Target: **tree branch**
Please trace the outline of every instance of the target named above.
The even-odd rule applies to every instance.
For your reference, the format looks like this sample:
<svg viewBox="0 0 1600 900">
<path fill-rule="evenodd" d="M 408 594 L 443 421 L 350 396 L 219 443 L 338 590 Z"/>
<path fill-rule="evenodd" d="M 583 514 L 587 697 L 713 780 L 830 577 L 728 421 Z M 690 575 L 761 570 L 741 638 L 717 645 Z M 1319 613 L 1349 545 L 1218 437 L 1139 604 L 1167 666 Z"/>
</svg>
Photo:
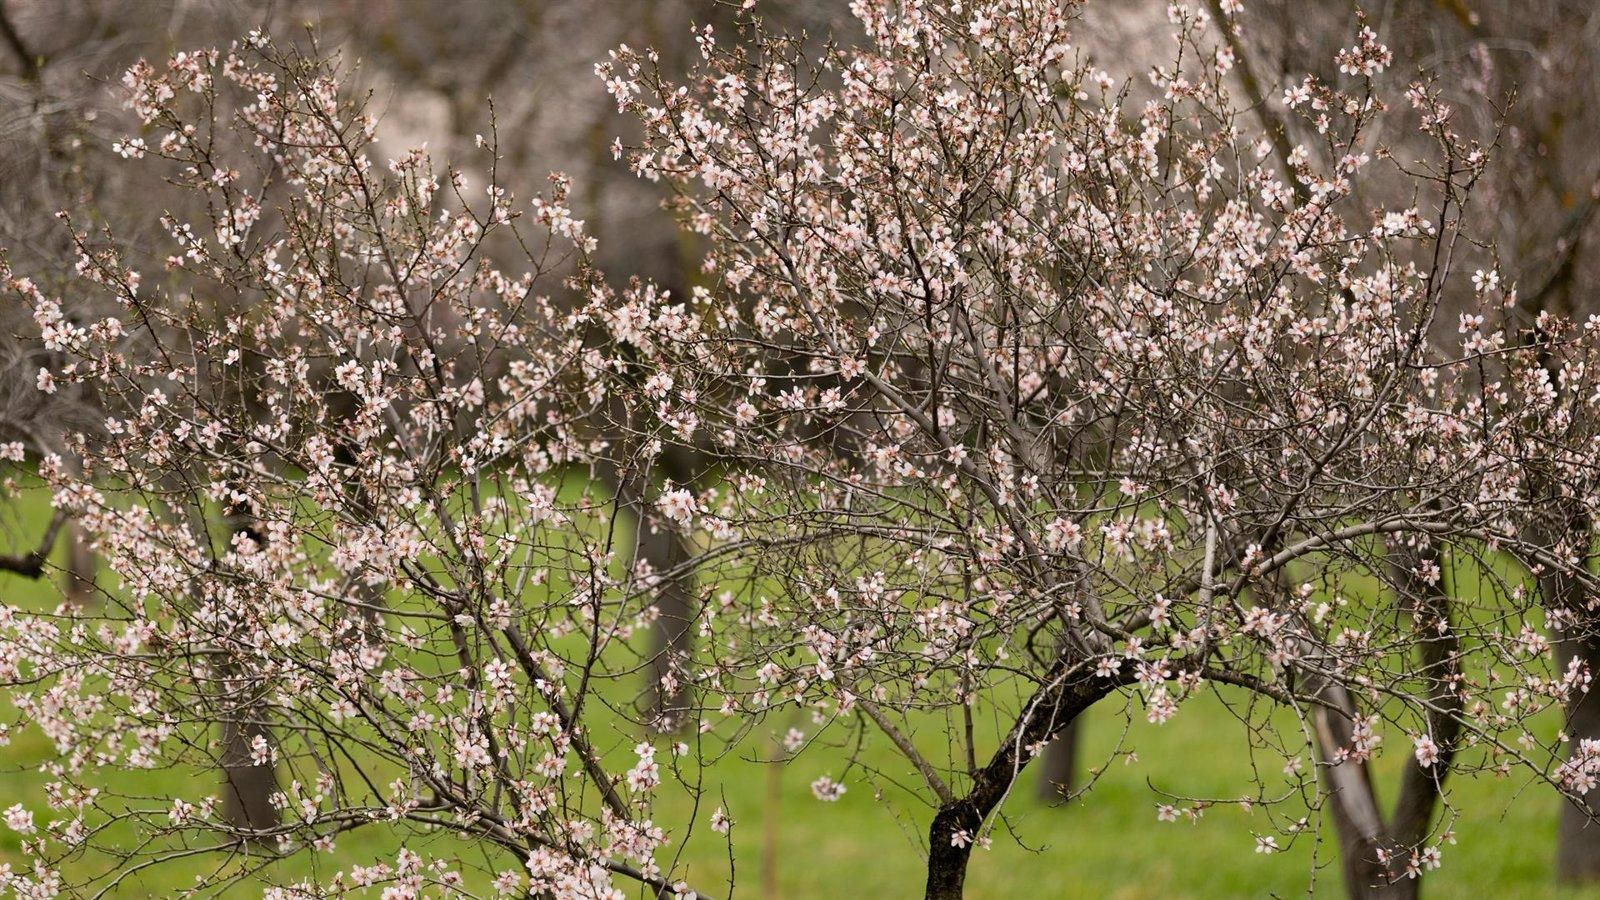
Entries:
<svg viewBox="0 0 1600 900">
<path fill-rule="evenodd" d="M 41 58 L 32 52 L 23 40 L 8 16 L 4 4 L 0 1 L 0 36 L 22 66 L 22 77 L 29 82 L 38 81 L 41 71 Z"/>
<path fill-rule="evenodd" d="M 43 576 L 46 562 L 67 519 L 67 513 L 57 510 L 38 547 L 27 554 L 11 556 L 0 556 L 0 572 L 9 572 L 26 578 L 37 579 Z"/>
</svg>

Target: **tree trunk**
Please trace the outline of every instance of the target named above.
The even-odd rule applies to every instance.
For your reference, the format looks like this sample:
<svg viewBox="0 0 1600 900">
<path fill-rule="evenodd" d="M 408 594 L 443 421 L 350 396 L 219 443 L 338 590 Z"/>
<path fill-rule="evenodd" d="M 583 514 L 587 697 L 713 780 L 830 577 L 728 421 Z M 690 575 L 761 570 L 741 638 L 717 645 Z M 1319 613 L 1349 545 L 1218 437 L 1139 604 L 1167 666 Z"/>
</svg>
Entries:
<svg viewBox="0 0 1600 900">
<path fill-rule="evenodd" d="M 1023 707 L 1025 712 L 1009 731 L 987 765 L 973 774 L 969 792 L 963 797 L 951 797 L 940 805 L 930 826 L 928 867 L 925 900 L 959 900 L 963 895 L 964 883 L 972 846 L 980 840 L 983 823 L 1005 797 L 1029 761 L 1024 749 L 1055 737 L 1097 701 L 1121 685 L 1111 680 L 1087 675 L 1072 676 L 1064 659 Z"/>
<path fill-rule="evenodd" d="M 660 732 L 673 731 L 683 726 L 689 710 L 689 692 L 683 678 L 694 643 L 690 627 L 696 615 L 690 574 L 664 579 L 655 594 L 655 605 L 659 614 L 651 634 L 651 658 L 646 715 L 649 723 Z M 639 524 L 638 554 L 657 572 L 669 572 L 690 560 L 691 553 L 682 536 L 674 530 L 653 528 L 641 518 Z"/>
<path fill-rule="evenodd" d="M 1557 862 L 1557 876 L 1562 881 L 1579 882 L 1600 880 L 1600 821 L 1594 817 L 1599 813 L 1591 805 L 1568 801 L 1562 804 L 1558 829 Z M 1583 739 L 1600 740 L 1600 702 L 1592 691 L 1578 694 L 1567 706 L 1565 729 L 1570 738 L 1569 746 L 1575 750 Z M 1600 649 L 1592 637 L 1578 638 L 1562 638 L 1557 644 L 1563 671 L 1573 658 L 1580 658 L 1591 672 L 1599 671 Z"/>
<path fill-rule="evenodd" d="M 1039 761 L 1040 777 L 1037 782 L 1037 793 L 1040 800 L 1058 806 L 1068 806 L 1068 800 L 1077 785 L 1076 777 L 1079 752 L 1080 723 L 1076 720 L 1067 725 L 1047 746 Z"/>
<path fill-rule="evenodd" d="M 269 801 L 277 789 L 274 767 L 270 764 L 256 765 L 252 759 L 253 742 L 257 736 L 269 737 L 268 731 L 260 723 L 241 719 L 238 715 L 247 714 L 242 710 L 224 721 L 222 731 L 222 766 L 224 778 L 223 811 L 225 821 L 233 827 L 244 831 L 261 833 L 262 837 L 280 824 L 280 813 Z"/>
<path fill-rule="evenodd" d="M 277 790 L 274 764 L 256 765 L 252 758 L 253 743 L 258 736 L 270 741 L 270 733 L 261 719 L 262 714 L 255 700 L 255 685 L 234 680 L 224 671 L 219 686 L 223 694 L 220 700 L 223 717 L 221 733 L 221 766 L 223 774 L 224 819 L 227 823 L 240 830 L 258 834 L 261 841 L 281 823 L 280 812 L 271 804 L 271 797 Z M 258 543 L 263 541 L 252 510 L 247 508 L 236 511 L 228 517 L 230 532 L 247 536 Z"/>
<path fill-rule="evenodd" d="M 65 528 L 68 547 L 67 567 L 64 576 L 65 595 L 69 603 L 78 608 L 86 607 L 96 599 L 97 560 L 81 528 L 69 520 Z"/>
<path fill-rule="evenodd" d="M 1348 848 L 1341 848 L 1346 894 L 1352 900 L 1414 900 L 1420 896 L 1421 878 L 1393 877 L 1387 867 L 1376 857 L 1377 847 L 1369 845 L 1362 851 L 1351 853 Z"/>
<path fill-rule="evenodd" d="M 1436 546 L 1419 539 L 1414 543 L 1397 540 L 1389 544 L 1389 576 L 1396 595 L 1396 606 L 1412 615 L 1419 635 L 1417 677 L 1425 680 L 1429 710 L 1425 715 L 1427 732 L 1439 748 L 1433 764 L 1425 766 L 1410 758 L 1405 762 L 1394 810 L 1384 818 L 1367 764 L 1348 759 L 1335 763 L 1339 749 L 1351 746 L 1356 707 L 1348 692 L 1338 683 L 1315 684 L 1316 693 L 1336 709 L 1320 708 L 1315 714 L 1318 751 L 1324 761 L 1331 789 L 1330 806 L 1339 844 L 1346 894 L 1353 900 L 1404 900 L 1419 897 L 1422 877 L 1407 871 L 1430 835 L 1444 780 L 1448 777 L 1460 734 L 1459 641 L 1451 623 L 1450 594 L 1445 586 L 1442 563 Z M 1440 566 L 1440 577 L 1430 584 L 1418 573 L 1427 566 Z"/>
<path fill-rule="evenodd" d="M 651 597 L 658 614 L 650 633 L 648 676 L 641 712 L 647 725 L 661 732 L 675 731 L 687 722 L 692 694 L 683 679 L 693 648 L 694 635 L 691 626 L 698 614 L 692 570 L 662 579 Z M 648 497 L 652 476 L 658 474 L 683 487 L 694 484 L 693 452 L 671 447 L 656 460 L 656 472 L 626 472 L 605 466 L 596 475 L 617 493 L 618 505 L 632 513 L 636 528 L 634 558 L 648 563 L 652 573 L 670 573 L 693 559 L 693 551 L 683 535 L 669 527 L 652 525 L 648 515 L 650 504 Z"/>
<path fill-rule="evenodd" d="M 1588 609 L 1583 584 L 1575 573 L 1546 568 L 1537 579 L 1544 608 L 1571 615 L 1578 626 L 1553 634 L 1562 672 L 1576 658 L 1593 673 L 1600 658 L 1600 634 L 1596 614 Z M 1600 881 L 1600 811 L 1591 803 L 1565 798 L 1559 815 L 1556 862 L 1557 879 L 1568 882 Z M 1566 556 L 1564 546 L 1570 541 L 1582 546 L 1590 525 L 1583 513 L 1574 511 L 1569 501 L 1557 495 L 1548 498 L 1554 517 L 1544 526 L 1555 556 Z M 1569 754 L 1577 749 L 1583 739 L 1600 739 L 1600 703 L 1593 690 L 1570 697 L 1565 710 L 1565 731 L 1569 738 Z M 1588 569 L 1587 557 L 1576 563 L 1580 569 Z"/>
<path fill-rule="evenodd" d="M 952 836 L 964 832 L 975 841 L 984 817 L 976 803 L 963 802 L 957 805 L 943 807 L 936 814 L 930 829 L 930 848 L 925 900 L 959 900 L 963 897 L 966 872 L 970 856 L 971 844 L 957 845 Z"/>
<path fill-rule="evenodd" d="M 1569 800 L 1563 802 L 1558 825 L 1557 876 L 1561 881 L 1580 882 L 1600 880 L 1600 821 L 1592 804 Z M 1577 694 L 1567 705 L 1565 727 L 1569 740 L 1569 753 L 1576 750 L 1584 739 L 1600 739 L 1600 699 L 1595 698 L 1596 690 Z M 1592 672 L 1600 671 L 1596 664 L 1600 659 L 1600 639 L 1587 628 L 1581 633 L 1557 634 L 1558 659 L 1563 672 L 1573 659 L 1579 659 Z M 1582 610 L 1583 589 L 1577 579 L 1551 572 L 1539 580 L 1547 607 Z"/>
</svg>

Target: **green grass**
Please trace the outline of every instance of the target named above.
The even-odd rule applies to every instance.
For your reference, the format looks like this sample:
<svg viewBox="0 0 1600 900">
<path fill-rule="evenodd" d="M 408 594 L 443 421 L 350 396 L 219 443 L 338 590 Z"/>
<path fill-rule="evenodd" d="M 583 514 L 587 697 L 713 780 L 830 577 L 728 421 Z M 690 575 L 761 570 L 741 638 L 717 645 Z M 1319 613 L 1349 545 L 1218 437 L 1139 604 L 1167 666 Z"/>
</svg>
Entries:
<svg viewBox="0 0 1600 900">
<path fill-rule="evenodd" d="M 1174 720 L 1163 726 L 1146 725 L 1140 716 L 1124 737 L 1122 709 L 1114 701 L 1092 711 L 1085 726 L 1082 764 L 1103 769 L 1092 792 L 1066 808 L 1036 802 L 1030 776 L 1005 807 L 1007 827 L 996 830 L 993 850 L 975 852 L 967 894 L 974 898 L 1092 897 L 1135 898 L 1296 896 L 1315 883 L 1319 893 L 1337 897 L 1341 889 L 1331 826 L 1310 832 L 1277 855 L 1254 854 L 1252 831 L 1275 833 L 1265 809 L 1215 805 L 1197 822 L 1157 823 L 1154 787 L 1189 796 L 1234 797 L 1250 788 L 1250 767 L 1237 729 L 1214 697 L 1189 702 Z M 689 880 L 721 895 L 726 893 L 728 850 L 704 824 L 713 807 L 724 804 L 735 819 L 738 896 L 762 897 L 766 872 L 772 871 L 782 898 L 920 896 L 922 872 L 920 841 L 931 814 L 888 787 L 883 798 L 859 771 L 845 777 L 849 790 L 837 804 L 813 800 L 808 784 L 820 774 L 840 775 L 846 763 L 841 752 L 819 744 L 796 760 L 775 769 L 747 758 L 761 746 L 758 741 L 707 772 L 696 837 L 683 856 Z M 1446 846 L 1444 868 L 1428 876 L 1426 892 L 1435 897 L 1600 898 L 1600 890 L 1563 890 L 1551 878 L 1559 798 L 1518 773 L 1501 781 L 1485 775 L 1457 781 L 1451 798 L 1459 813 L 1456 846 Z M 44 776 L 34 770 L 50 754 L 47 741 L 31 729 L 0 750 L 0 808 L 20 801 L 42 812 Z M 342 837 L 335 852 L 315 863 L 324 877 L 340 868 L 391 857 L 399 841 L 396 835 L 374 827 Z M 112 896 L 170 896 L 216 864 L 191 860 L 151 870 L 124 883 Z M 195 795 L 195 779 L 215 776 L 191 771 L 158 770 L 129 774 L 118 790 L 156 798 Z M 0 553 L 32 546 L 47 514 L 41 507 L 0 512 Z M 53 587 L 0 574 L 0 602 L 27 606 L 52 602 Z M 884 740 L 867 743 L 860 759 L 894 778 L 910 779 L 909 769 Z M 694 811 L 685 792 L 667 792 L 655 820 L 675 831 Z M 1388 739 L 1379 799 L 1393 801 L 1394 769 L 1405 752 L 1404 739 L 1397 735 Z M 15 833 L 0 827 L 0 864 L 23 865 Z M 607 735 L 605 745 L 625 753 L 635 735 Z M 77 864 L 103 870 L 108 859 L 90 855 Z M 943 729 L 924 728 L 919 741 L 941 741 Z M 284 875 L 309 871 L 302 859 L 286 866 Z M 1262 761 L 1270 782 L 1281 761 Z M 445 846 L 458 840 L 443 833 L 429 839 Z M 1137 760 L 1118 753 L 1119 746 L 1137 750 Z"/>
</svg>

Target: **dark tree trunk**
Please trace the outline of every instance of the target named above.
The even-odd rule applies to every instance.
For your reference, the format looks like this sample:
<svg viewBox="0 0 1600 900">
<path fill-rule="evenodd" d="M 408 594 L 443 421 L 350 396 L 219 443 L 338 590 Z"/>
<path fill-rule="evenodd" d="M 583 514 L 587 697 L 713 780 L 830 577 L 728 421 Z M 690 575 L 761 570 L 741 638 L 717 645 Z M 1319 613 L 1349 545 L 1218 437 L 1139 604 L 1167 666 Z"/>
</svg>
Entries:
<svg viewBox="0 0 1600 900">
<path fill-rule="evenodd" d="M 1600 810 L 1595 810 L 1593 802 L 1581 805 L 1573 800 L 1562 803 L 1558 830 L 1557 875 L 1563 882 L 1600 881 L 1600 818 Z M 1567 705 L 1565 729 L 1570 738 L 1570 747 L 1576 749 L 1582 739 L 1600 739 L 1600 699 L 1595 698 L 1596 689 L 1579 695 Z M 1600 671 L 1596 665 L 1600 660 L 1600 648 L 1593 637 L 1561 639 L 1558 644 L 1563 671 L 1573 658 L 1580 658 L 1591 671 Z"/>
<path fill-rule="evenodd" d="M 1394 808 L 1387 819 L 1383 814 L 1367 764 L 1347 759 L 1334 764 L 1338 750 L 1352 745 L 1355 702 L 1340 684 L 1326 683 L 1312 686 L 1334 709 L 1322 708 L 1315 713 L 1318 748 L 1332 789 L 1329 803 L 1339 844 L 1346 894 L 1353 900 L 1406 900 L 1420 896 L 1422 876 L 1408 874 L 1408 866 L 1429 837 L 1444 780 L 1448 777 L 1460 731 L 1460 697 L 1455 682 L 1459 672 L 1459 641 L 1450 623 L 1450 596 L 1441 577 L 1431 585 L 1418 573 L 1425 565 L 1443 566 L 1436 547 L 1428 543 L 1408 544 L 1397 541 L 1389 547 L 1389 572 L 1397 607 L 1411 614 L 1417 627 L 1418 665 L 1415 673 L 1428 690 L 1427 732 L 1438 747 L 1438 756 L 1428 767 L 1411 758 L 1405 763 Z"/>
<path fill-rule="evenodd" d="M 1391 849 L 1386 825 L 1381 816 L 1369 768 L 1364 763 L 1349 759 L 1333 762 L 1339 749 L 1349 746 L 1352 738 L 1352 718 L 1355 712 L 1347 692 L 1338 684 L 1319 685 L 1316 693 L 1322 700 L 1339 708 L 1340 712 L 1322 708 L 1314 713 L 1319 754 L 1325 766 L 1325 777 L 1330 787 L 1328 804 L 1339 848 L 1342 874 L 1347 896 L 1353 900 L 1404 895 L 1388 893 L 1397 887 L 1397 877 L 1391 867 L 1379 860 L 1378 851 Z"/>
<path fill-rule="evenodd" d="M 1076 719 L 1065 727 L 1047 746 L 1039 761 L 1040 776 L 1037 782 L 1038 798 L 1053 805 L 1068 806 L 1067 801 L 1078 784 L 1076 778 L 1079 753 L 1080 722 Z"/>
<path fill-rule="evenodd" d="M 1578 562 L 1579 572 L 1566 572 L 1546 567 L 1537 580 L 1544 608 L 1571 616 L 1571 625 L 1553 635 L 1562 671 L 1576 659 L 1594 673 L 1600 657 L 1600 621 L 1588 605 L 1580 574 L 1590 566 L 1587 557 Z M 1565 797 L 1559 816 L 1556 861 L 1557 878 L 1566 882 L 1600 881 L 1600 814 L 1590 797 L 1582 801 Z M 1586 542 L 1590 521 L 1580 512 L 1575 512 L 1569 499 L 1554 494 L 1547 499 L 1554 514 L 1545 527 L 1554 556 L 1565 556 L 1568 542 Z M 1570 697 L 1565 710 L 1565 731 L 1569 738 L 1569 753 L 1577 749 L 1583 739 L 1600 739 L 1600 703 L 1593 690 Z"/>
<path fill-rule="evenodd" d="M 971 850 L 971 843 L 958 846 L 951 837 L 964 832 L 975 842 L 987 811 L 970 796 L 959 803 L 943 807 L 936 813 L 930 829 L 930 849 L 925 898 L 929 900 L 960 900 L 964 893 L 964 883 Z"/>
<path fill-rule="evenodd" d="M 655 595 L 655 605 L 659 614 L 651 635 L 651 660 L 646 715 L 653 728 L 663 731 L 677 730 L 686 721 L 689 705 L 689 692 L 683 680 L 693 645 L 693 636 L 690 627 L 696 615 L 691 574 L 684 573 L 663 580 Z M 638 552 L 656 572 L 671 572 L 691 559 L 691 552 L 678 532 L 665 528 L 653 528 L 641 519 Z"/>
<path fill-rule="evenodd" d="M 636 560 L 648 563 L 652 573 L 673 573 L 661 579 L 651 598 L 658 614 L 650 634 L 648 673 L 641 710 L 645 723 L 662 732 L 673 731 L 685 725 L 692 700 L 690 686 L 683 681 L 693 649 L 694 634 L 691 627 L 698 614 L 692 570 L 678 571 L 693 559 L 693 552 L 682 534 L 665 525 L 652 522 L 649 514 L 651 477 L 660 475 L 678 485 L 688 486 L 694 483 L 693 451 L 670 447 L 656 460 L 657 472 L 624 472 L 608 466 L 596 474 L 617 494 L 619 506 L 633 514 L 636 530 L 634 552 Z"/>
<path fill-rule="evenodd" d="M 1346 891 L 1346 895 L 1353 900 L 1414 900 L 1420 896 L 1422 878 L 1394 877 L 1388 868 L 1376 857 L 1377 847 L 1369 845 L 1353 855 L 1346 849 L 1341 850 Z"/>
<path fill-rule="evenodd" d="M 1007 794 L 1029 761 L 1022 749 L 1057 735 L 1093 704 L 1120 685 L 1108 680 L 1086 675 L 1072 678 L 1063 662 L 1023 708 L 1030 712 L 1014 724 L 988 763 L 974 774 L 968 794 L 946 800 L 938 808 L 929 830 L 929 855 L 925 900 L 959 900 L 962 896 L 972 846 L 980 839 L 983 823 Z"/>
<path fill-rule="evenodd" d="M 277 791 L 276 774 L 272 764 L 256 765 L 252 759 L 253 742 L 257 736 L 269 737 L 268 731 L 262 724 L 230 716 L 222 725 L 222 766 L 224 778 L 223 809 L 225 821 L 235 828 L 264 835 L 280 825 L 280 813 L 270 802 L 271 795 Z"/>
<path fill-rule="evenodd" d="M 228 824 L 262 840 L 281 823 L 280 812 L 271 804 L 271 795 L 277 791 L 275 768 L 270 761 L 263 765 L 256 765 L 252 758 L 253 743 L 258 736 L 270 740 L 270 733 L 262 719 L 260 704 L 255 697 L 255 685 L 237 680 L 225 671 L 219 685 L 222 692 L 221 765 L 223 776 L 224 819 Z M 229 529 L 236 535 L 242 534 L 259 543 L 264 540 L 257 528 L 253 510 L 246 508 L 234 512 L 228 518 Z"/>
<path fill-rule="evenodd" d="M 1562 804 L 1558 828 L 1557 875 L 1561 881 L 1579 882 L 1600 880 L 1600 818 L 1593 802 L 1585 803 L 1570 799 Z M 1592 689 L 1586 693 L 1579 693 L 1567 704 L 1565 727 L 1571 750 L 1576 750 L 1583 739 L 1600 739 L 1600 701 L 1595 695 L 1598 691 Z M 1600 635 L 1594 634 L 1592 625 L 1574 632 L 1557 635 L 1558 658 L 1563 670 L 1576 658 L 1592 672 L 1600 671 L 1596 666 L 1600 659 Z M 1578 580 L 1558 573 L 1550 573 L 1539 579 L 1546 606 L 1583 611 L 1583 588 Z"/>
</svg>

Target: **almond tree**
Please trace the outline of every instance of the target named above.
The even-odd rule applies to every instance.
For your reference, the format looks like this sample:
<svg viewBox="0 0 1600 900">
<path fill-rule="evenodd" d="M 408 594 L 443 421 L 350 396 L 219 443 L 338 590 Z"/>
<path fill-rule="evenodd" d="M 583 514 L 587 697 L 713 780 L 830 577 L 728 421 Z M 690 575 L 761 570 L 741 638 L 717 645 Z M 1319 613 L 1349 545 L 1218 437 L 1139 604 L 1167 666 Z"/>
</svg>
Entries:
<svg viewBox="0 0 1600 900">
<path fill-rule="evenodd" d="M 1475 202 L 1464 212 L 1472 230 L 1493 242 L 1497 280 L 1516 295 L 1497 315 L 1509 331 L 1537 328 L 1547 312 L 1582 319 L 1595 310 L 1580 288 L 1600 274 L 1600 257 L 1591 252 L 1600 199 L 1600 167 L 1595 166 L 1585 137 L 1595 129 L 1596 12 L 1589 4 L 1553 0 L 1533 6 L 1506 3 L 1417 5 L 1393 10 L 1382 22 L 1382 31 L 1404 59 L 1430 60 L 1459 126 L 1499 130 L 1503 146 L 1477 186 Z M 1291 133 L 1298 124 L 1277 118 L 1271 92 L 1294 85 L 1263 84 L 1264 73 L 1309 68 L 1326 76 L 1335 71 L 1329 61 L 1352 12 L 1282 3 L 1259 3 L 1246 13 L 1223 13 L 1219 0 L 1209 0 L 1208 9 L 1230 21 L 1229 46 L 1237 54 L 1236 78 L 1271 133 Z M 1584 583 L 1548 568 L 1537 579 L 1564 666 L 1573 659 L 1589 669 L 1596 654 L 1586 626 L 1567 635 L 1563 622 L 1590 617 Z M 1533 473 L 1529 484 L 1546 495 L 1546 516 L 1530 526 L 1543 530 L 1549 542 L 1567 548 L 1577 566 L 1588 567 L 1586 509 L 1569 501 L 1571 485 Z M 1563 804 L 1556 871 L 1567 880 L 1600 875 L 1600 830 L 1592 827 L 1592 810 L 1580 799 Z M 1600 709 L 1587 693 L 1578 694 L 1565 713 L 1571 751 L 1583 765 L 1583 741 L 1600 738 Z M 1447 319 L 1474 312 L 1470 298 L 1446 299 Z M 1360 186 L 1367 196 L 1380 195 L 1394 185 L 1370 182 Z M 1553 359 L 1551 376 L 1560 391 L 1560 359 Z M 1567 407 L 1582 416 L 1586 407 L 1575 402 Z M 1397 71 L 1385 77 L 1404 79 L 1408 74 Z"/>
<path fill-rule="evenodd" d="M 1339 56 L 1340 81 L 1299 81 L 1285 99 L 1313 142 L 1268 132 L 1228 87 L 1236 55 L 1205 14 L 1172 7 L 1177 53 L 1149 76 L 1157 92 L 1143 103 L 1070 41 L 1071 5 L 1013 3 L 856 3 L 868 42 L 815 55 L 752 19 L 731 43 L 701 31 L 702 67 L 682 81 L 662 76 L 651 53 L 621 47 L 600 72 L 648 134 L 628 155 L 640 176 L 673 184 L 685 225 L 710 239 L 712 288 L 683 301 L 634 295 L 613 317 L 613 334 L 645 360 L 663 447 L 706 433 L 732 475 L 714 490 L 664 490 L 660 515 L 724 543 L 726 571 L 746 584 L 709 610 L 701 630 L 728 634 L 703 686 L 736 719 L 797 702 L 894 744 L 921 779 L 930 807 L 928 897 L 959 896 L 972 846 L 987 844 L 998 811 L 1029 759 L 1096 701 L 1134 691 L 1152 722 L 1166 722 L 1190 696 L 1224 685 L 1258 695 L 1246 739 L 1283 755 L 1286 772 L 1317 808 L 1377 754 L 1384 720 L 1406 735 L 1411 763 L 1394 817 L 1367 808 L 1342 824 L 1356 892 L 1408 894 L 1440 857 L 1437 811 L 1450 770 L 1522 759 L 1572 790 L 1570 773 L 1528 746 L 1527 716 L 1587 686 L 1581 666 L 1553 673 L 1522 576 L 1504 574 L 1507 557 L 1591 583 L 1532 523 L 1542 510 L 1530 471 L 1543 471 L 1578 502 L 1592 503 L 1593 450 L 1580 408 L 1591 402 L 1593 328 L 1546 316 L 1528 332 L 1497 327 L 1515 296 L 1480 268 L 1465 312 L 1446 330 L 1441 306 L 1462 258 L 1479 252 L 1458 226 L 1487 152 L 1457 132 L 1433 85 L 1412 84 L 1398 113 L 1373 81 L 1394 59 L 1367 26 Z M 1432 150 L 1396 160 L 1373 141 L 1379 122 L 1422 129 Z M 1353 201 L 1353 184 L 1383 166 L 1405 187 L 1377 208 Z M 1256 840 L 1269 853 L 1312 827 L 1290 818 Z M 1471 574 L 1477 593 L 1441 602 L 1446 569 Z M 1302 731 L 1282 734 L 1265 719 L 1274 704 L 1298 710 Z"/>
<path fill-rule="evenodd" d="M 672 893 L 671 864 L 655 858 L 667 835 L 649 819 L 650 796 L 689 745 L 665 754 L 617 735 L 614 685 L 641 665 L 630 641 L 653 617 L 651 576 L 617 564 L 631 554 L 615 526 L 618 501 L 589 480 L 604 442 L 587 422 L 606 403 L 603 353 L 580 310 L 606 294 L 587 261 L 595 246 L 568 208 L 566 179 L 555 177 L 546 196 L 518 202 L 498 185 L 493 137 L 484 140 L 482 172 L 436 171 L 422 149 L 375 157 L 373 117 L 344 93 L 339 68 L 253 33 L 245 44 L 133 66 L 123 82 L 141 129 L 115 145 L 133 166 L 155 166 L 201 215 L 163 214 L 156 248 L 67 216 L 81 290 L 62 298 L 7 270 L 8 287 L 32 312 L 39 341 L 60 360 L 34 373 L 39 393 L 92 385 L 104 415 L 67 442 L 82 471 L 52 455 L 39 466 L 58 508 L 90 533 L 112 579 L 102 606 L 40 612 L 0 607 L 0 680 L 21 721 L 53 740 L 47 810 L 15 805 L 5 815 L 35 867 L 0 874 L 0 884 L 21 896 L 113 890 L 148 867 L 207 853 L 217 860 L 198 887 L 283 880 L 272 864 L 283 855 L 330 853 L 341 833 L 377 826 L 406 844 L 394 860 L 292 884 L 297 892 L 337 892 L 380 884 L 396 897 L 460 884 L 487 861 L 497 891 L 569 897 L 617 896 L 616 881 Z M 188 795 L 150 799 L 125 772 L 157 767 L 205 773 L 222 765 L 234 779 L 276 770 L 275 816 L 231 815 L 206 778 Z M 482 251 L 496 237 L 520 251 L 517 268 L 499 269 Z M 86 846 L 112 851 L 113 867 L 62 867 Z"/>
<path fill-rule="evenodd" d="M 603 280 L 559 178 L 546 197 L 517 202 L 502 188 L 492 126 L 476 171 L 436 170 L 422 150 L 375 157 L 372 118 L 343 94 L 336 69 L 253 34 L 245 45 L 136 66 L 125 82 L 142 131 L 117 143 L 132 165 L 156 166 L 205 213 L 164 215 L 158 247 L 68 217 L 87 299 L 4 273 L 58 362 L 37 372 L 36 391 L 93 386 L 106 415 L 69 442 L 90 469 L 43 463 L 56 506 L 91 533 L 114 581 L 100 609 L 0 610 L 0 681 L 22 721 L 54 740 L 47 807 L 5 810 L 35 867 L 3 876 L 15 894 L 111 889 L 163 862 L 226 853 L 200 887 L 274 877 L 273 855 L 327 854 L 344 831 L 381 827 L 407 843 L 394 860 L 288 886 L 308 894 L 382 885 L 396 897 L 461 885 L 485 859 L 496 890 L 578 898 L 691 893 L 662 846 L 707 838 L 657 825 L 649 798 L 675 773 L 693 790 L 706 746 L 725 749 L 769 713 L 800 705 L 824 726 L 796 741 L 879 740 L 898 749 L 929 807 L 927 896 L 960 896 L 973 846 L 987 846 L 1020 773 L 1049 740 L 1104 698 L 1159 724 L 1202 691 L 1248 697 L 1238 750 L 1282 760 L 1284 773 L 1243 787 L 1270 817 L 1252 843 L 1262 853 L 1313 837 L 1312 811 L 1387 746 L 1406 755 L 1411 796 L 1403 821 L 1366 822 L 1369 886 L 1403 894 L 1440 859 L 1446 775 L 1520 764 L 1576 793 L 1592 784 L 1600 760 L 1560 764 L 1528 720 L 1586 687 L 1587 671 L 1553 667 L 1527 579 L 1550 571 L 1593 584 L 1536 522 L 1550 485 L 1584 505 L 1594 498 L 1595 327 L 1548 314 L 1523 332 L 1493 314 L 1514 301 L 1482 254 L 1461 230 L 1463 204 L 1487 160 L 1425 83 L 1392 110 L 1372 79 L 1393 60 L 1369 30 L 1340 55 L 1341 81 L 1301 83 L 1287 100 L 1313 136 L 1281 153 L 1228 85 L 1233 55 L 1205 17 L 1174 9 L 1175 54 L 1143 101 L 1071 43 L 1072 5 L 860 2 L 861 45 L 823 50 L 747 23 L 734 44 L 700 31 L 701 65 L 682 83 L 662 77 L 651 53 L 620 48 L 601 74 L 646 135 L 628 164 L 675 189 L 685 225 L 708 239 L 707 285 L 682 293 Z M 694 686 L 700 737 L 663 750 L 616 735 L 618 685 L 649 664 L 633 645 L 689 571 L 703 652 L 663 674 Z M 279 771 L 278 821 L 266 829 L 230 821 L 209 789 L 153 801 L 128 784 L 127 769 L 244 767 L 218 732 L 249 736 L 249 764 Z M 632 566 L 617 514 L 632 505 L 694 552 L 677 567 Z M 1432 148 L 1396 160 L 1372 143 L 1380 123 L 1421 126 Z M 849 755 L 812 789 L 824 802 L 882 774 Z M 662 456 L 693 449 L 704 463 L 693 484 L 650 482 Z M 1409 188 L 1375 209 L 1352 186 L 1382 167 Z M 1215 798 L 1157 797 L 1157 819 L 1199 815 Z M 103 874 L 63 865 L 87 844 L 117 851 Z M 1479 586 L 1438 607 L 1439 586 L 1466 574 Z M 1441 321 L 1452 285 L 1472 299 L 1464 314 Z M 491 262 L 488 246 L 515 247 L 515 269 Z M 599 487 L 604 472 L 642 496 Z"/>
</svg>

